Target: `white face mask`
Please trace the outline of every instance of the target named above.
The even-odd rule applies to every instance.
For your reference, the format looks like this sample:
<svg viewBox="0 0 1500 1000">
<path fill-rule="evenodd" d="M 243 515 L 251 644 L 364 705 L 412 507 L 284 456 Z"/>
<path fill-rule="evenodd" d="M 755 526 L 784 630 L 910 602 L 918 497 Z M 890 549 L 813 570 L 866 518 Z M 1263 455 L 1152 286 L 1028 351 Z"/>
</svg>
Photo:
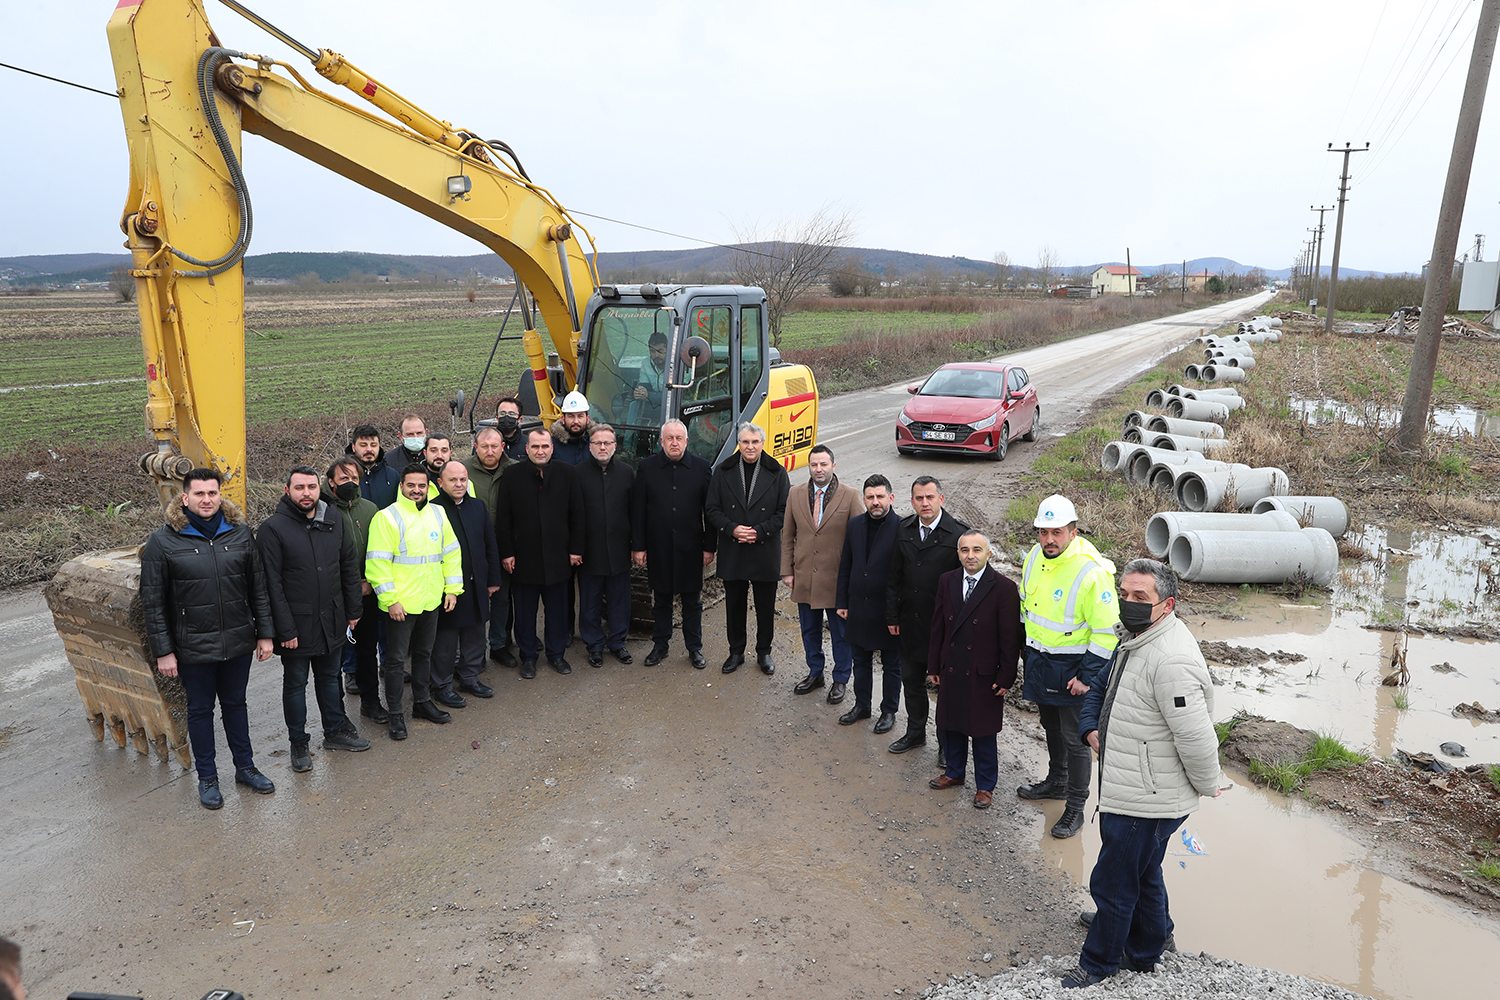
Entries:
<svg viewBox="0 0 1500 1000">
<path fill-rule="evenodd" d="M 410 451 L 421 451 L 425 446 L 425 438 L 418 436 L 410 436 L 403 439 L 403 443 L 405 448 Z"/>
</svg>

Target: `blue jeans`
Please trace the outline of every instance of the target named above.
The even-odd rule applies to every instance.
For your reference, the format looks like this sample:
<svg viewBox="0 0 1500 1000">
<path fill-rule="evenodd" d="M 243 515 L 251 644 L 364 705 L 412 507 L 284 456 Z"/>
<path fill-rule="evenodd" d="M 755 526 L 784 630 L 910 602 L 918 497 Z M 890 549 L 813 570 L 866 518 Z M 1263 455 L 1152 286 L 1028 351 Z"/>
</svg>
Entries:
<svg viewBox="0 0 1500 1000">
<path fill-rule="evenodd" d="M 580 607 L 578 619 L 578 633 L 589 652 L 599 652 L 605 647 L 616 650 L 624 647 L 628 631 L 630 615 L 630 573 L 628 569 L 613 575 L 597 575 L 581 573 L 577 576 Z"/>
<path fill-rule="evenodd" d="M 1089 928 L 1080 956 L 1080 967 L 1091 975 L 1106 977 L 1114 974 L 1122 964 L 1136 971 L 1150 971 L 1155 965 L 1174 926 L 1169 914 L 1167 893 L 1161 867 L 1171 837 L 1187 818 L 1151 819 L 1099 812 L 1101 847 L 1089 886 L 1098 911 Z"/>
<path fill-rule="evenodd" d="M 316 656 L 283 655 L 283 707 L 289 738 L 292 743 L 309 742 L 309 736 L 305 729 L 307 718 L 306 691 L 309 671 L 313 677 L 315 695 L 320 712 L 322 728 L 325 736 L 334 735 L 349 724 L 342 706 L 342 693 L 339 674 L 345 644 L 341 643 L 335 651 Z"/>
<path fill-rule="evenodd" d="M 993 792 L 998 779 L 998 761 L 997 738 L 995 734 L 971 737 L 953 730 L 939 730 L 939 738 L 945 750 L 947 763 L 945 773 L 951 780 L 960 781 L 965 777 L 970 739 L 972 739 L 976 790 Z"/>
<path fill-rule="evenodd" d="M 871 709 L 873 691 L 873 662 L 876 650 L 867 649 L 851 642 L 849 646 L 852 659 L 852 670 L 856 707 L 863 710 Z M 902 688 L 900 653 L 898 648 L 879 650 L 882 668 L 882 698 L 879 710 L 881 714 L 895 714 L 899 707 Z"/>
<path fill-rule="evenodd" d="M 822 644 L 823 623 L 826 617 L 831 638 L 834 666 L 831 680 L 835 683 L 848 683 L 852 670 L 852 659 L 851 648 L 845 637 L 846 623 L 833 609 L 813 608 L 806 604 L 798 603 L 798 611 L 805 656 L 810 675 L 823 675 L 826 659 Z"/>
<path fill-rule="evenodd" d="M 249 731 L 246 693 L 250 670 L 251 653 L 230 660 L 179 665 L 179 675 L 187 700 L 187 721 L 190 745 L 200 780 L 217 780 L 213 719 L 215 700 L 219 703 L 225 735 L 236 769 L 254 767 Z"/>
</svg>

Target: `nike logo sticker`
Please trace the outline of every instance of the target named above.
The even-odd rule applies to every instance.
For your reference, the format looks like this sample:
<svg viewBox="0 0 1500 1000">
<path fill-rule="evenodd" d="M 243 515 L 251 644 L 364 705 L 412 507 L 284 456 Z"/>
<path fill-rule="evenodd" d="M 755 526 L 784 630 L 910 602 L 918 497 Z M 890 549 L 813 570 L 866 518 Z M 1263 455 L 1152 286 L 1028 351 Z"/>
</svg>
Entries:
<svg viewBox="0 0 1500 1000">
<path fill-rule="evenodd" d="M 810 405 L 803 408 L 803 409 L 792 413 L 790 417 L 791 422 L 796 423 L 805 412 L 810 409 Z"/>
</svg>

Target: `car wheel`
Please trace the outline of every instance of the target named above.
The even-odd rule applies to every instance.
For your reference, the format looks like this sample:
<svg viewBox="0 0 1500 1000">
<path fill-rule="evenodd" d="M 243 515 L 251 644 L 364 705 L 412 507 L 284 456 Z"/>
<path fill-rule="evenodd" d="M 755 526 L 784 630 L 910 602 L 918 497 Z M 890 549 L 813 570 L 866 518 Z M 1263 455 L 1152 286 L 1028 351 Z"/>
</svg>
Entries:
<svg viewBox="0 0 1500 1000">
<path fill-rule="evenodd" d="M 1038 405 L 1034 411 L 1031 427 L 1021 440 L 1028 442 L 1034 442 L 1038 440 L 1041 425 L 1040 412 L 1040 408 Z"/>
<path fill-rule="evenodd" d="M 1010 435 L 1008 422 L 1002 424 L 997 434 L 996 442 L 996 447 L 991 457 L 994 461 L 999 462 L 1003 461 L 1007 455 Z"/>
</svg>

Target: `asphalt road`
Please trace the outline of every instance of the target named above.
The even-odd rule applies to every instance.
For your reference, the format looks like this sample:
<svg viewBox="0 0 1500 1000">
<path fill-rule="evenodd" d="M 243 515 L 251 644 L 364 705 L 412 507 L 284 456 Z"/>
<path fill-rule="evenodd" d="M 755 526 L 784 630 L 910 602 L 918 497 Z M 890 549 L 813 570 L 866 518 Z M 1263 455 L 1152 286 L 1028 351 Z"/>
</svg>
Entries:
<svg viewBox="0 0 1500 1000">
<path fill-rule="evenodd" d="M 38 587 L 0 596 L 0 919 L 0 932 L 22 941 L 30 995 L 63 997 L 72 989 L 186 999 L 226 985 L 253 997 L 526 995 L 556 997 L 832 995 L 858 997 L 908 995 L 947 975 L 1077 949 L 1079 890 L 1037 848 L 1062 804 L 1018 803 L 1004 792 L 1031 777 L 1042 758 L 1035 719 L 1013 713 L 1001 740 L 1000 794 L 988 813 L 970 808 L 971 792 L 930 792 L 931 749 L 893 757 L 866 724 L 837 727 L 838 707 L 790 692 L 802 672 L 794 606 L 782 601 L 773 679 L 749 669 L 723 676 L 722 609 L 705 612 L 709 671 L 692 671 L 679 648 L 658 668 L 640 666 L 648 641 L 633 641 L 637 664 L 590 670 L 577 650 L 571 677 L 545 671 L 532 683 L 489 670 L 499 696 L 458 711 L 453 725 L 412 724 L 412 739 L 396 745 L 368 725 L 375 747 L 360 755 L 315 751 L 313 773 L 294 776 L 287 763 L 276 660 L 255 669 L 250 692 L 252 738 L 261 768 L 279 784 L 275 796 L 257 797 L 232 785 L 220 736 L 226 808 L 213 814 L 198 807 L 194 777 L 174 764 L 94 740 Z M 896 456 L 891 429 L 906 383 L 824 402 L 821 438 L 835 448 L 846 482 L 882 470 L 898 485 L 927 470 L 943 479 L 950 503 L 971 521 L 994 517 L 1004 506 L 1005 486 L 1043 445 L 1018 444 L 1005 464 Z M 1262 296 L 1016 355 L 1038 385 L 1049 432 L 1073 427 L 1097 399 L 1200 331 L 1260 306 Z"/>
</svg>

